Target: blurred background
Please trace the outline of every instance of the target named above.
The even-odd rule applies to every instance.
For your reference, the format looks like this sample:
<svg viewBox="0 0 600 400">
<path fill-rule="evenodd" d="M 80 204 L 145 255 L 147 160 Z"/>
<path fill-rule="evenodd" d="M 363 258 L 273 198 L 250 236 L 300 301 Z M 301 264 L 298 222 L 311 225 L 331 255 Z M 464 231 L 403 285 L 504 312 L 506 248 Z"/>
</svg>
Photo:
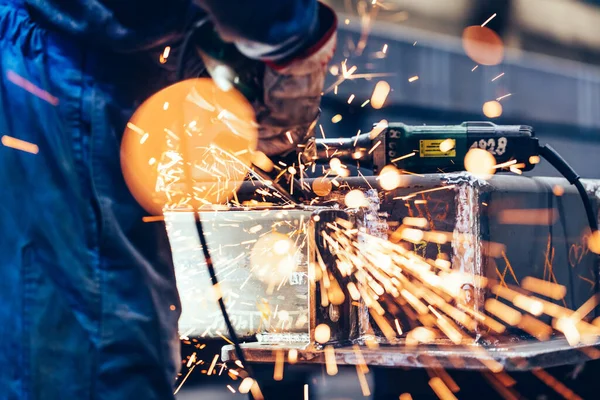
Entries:
<svg viewBox="0 0 600 400">
<path fill-rule="evenodd" d="M 600 178 L 600 0 L 326 0 L 339 14 L 338 47 L 328 77 L 322 105 L 321 126 L 326 137 L 349 137 L 368 130 L 381 119 L 412 124 L 455 124 L 463 122 L 488 120 L 500 124 L 532 125 L 542 142 L 549 143 L 585 178 Z M 499 35 L 505 46 L 504 62 L 494 66 L 478 65 L 465 54 L 462 39 L 465 27 L 485 24 Z M 239 385 L 225 376 L 206 376 L 199 367 L 190 374 L 177 399 L 232 399 L 244 397 L 226 388 L 229 383 L 234 390 Z M 320 383 L 310 399 L 363 399 L 354 369 L 341 369 L 339 375 L 326 379 L 319 367 L 314 367 L 312 380 Z M 198 340 L 182 344 L 184 357 L 194 352 L 209 364 L 225 342 Z M 375 110 L 369 102 L 376 83 L 383 80 L 390 84 L 391 91 L 383 107 Z M 484 115 L 483 104 L 496 99 L 502 106 L 501 115 L 491 120 Z M 558 176 L 554 169 L 543 162 L 529 174 L 548 176 Z M 562 381 L 571 372 L 571 368 L 547 369 Z M 586 383 L 570 385 L 585 397 Z M 556 394 L 549 393 L 531 398 L 555 398 Z M 597 373 L 597 366 L 585 370 L 586 375 Z M 423 380 L 423 391 L 429 389 Z M 428 398 L 425 394 L 415 398 Z"/>
<path fill-rule="evenodd" d="M 548 142 L 560 152 L 583 177 L 600 178 L 600 158 L 595 157 L 600 147 L 600 0 L 376 0 L 327 0 L 337 10 L 340 20 L 339 46 L 334 62 L 339 66 L 346 59 L 347 69 L 358 67 L 353 75 L 375 74 L 373 78 L 347 79 L 335 91 L 329 86 L 323 101 L 324 114 L 321 122 L 327 137 L 355 135 L 358 129 L 369 131 L 371 125 L 383 119 L 414 124 L 452 124 L 472 120 L 489 120 L 482 112 L 483 103 L 499 98 L 503 109 L 500 117 L 491 120 L 496 123 L 532 125 L 543 142 Z M 497 32 L 503 41 L 505 49 L 504 62 L 494 66 L 479 66 L 464 53 L 461 37 L 466 26 L 483 24 L 495 14 L 486 26 Z M 387 80 L 392 90 L 381 110 L 375 110 L 369 106 L 360 107 L 370 97 L 378 80 Z M 552 168 L 542 163 L 532 173 L 549 176 L 556 175 Z M 330 75 L 329 84 L 339 81 L 339 71 L 337 76 Z M 338 113 L 343 119 L 335 124 L 330 121 Z"/>
</svg>

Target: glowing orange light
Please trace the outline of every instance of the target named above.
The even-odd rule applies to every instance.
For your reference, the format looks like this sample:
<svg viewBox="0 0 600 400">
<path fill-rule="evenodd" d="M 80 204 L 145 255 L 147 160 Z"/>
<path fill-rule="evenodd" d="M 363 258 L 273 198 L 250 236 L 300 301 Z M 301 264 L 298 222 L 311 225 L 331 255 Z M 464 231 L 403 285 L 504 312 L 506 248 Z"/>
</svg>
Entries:
<svg viewBox="0 0 600 400">
<path fill-rule="evenodd" d="M 494 156 L 489 152 L 485 150 L 476 148 L 471 148 L 467 153 L 464 160 L 465 169 L 471 173 L 485 177 L 493 175 L 495 171 L 495 167 L 496 163 Z"/>
<path fill-rule="evenodd" d="M 462 39 L 463 47 L 466 53 L 472 60 L 478 64 L 487 65 L 496 65 L 502 62 L 504 55 L 504 46 L 502 40 L 497 33 L 487 27 L 477 26 L 469 26 L 463 32 Z"/>
<path fill-rule="evenodd" d="M 497 118 L 501 116 L 503 111 L 503 108 L 501 104 L 497 101 L 493 100 L 494 101 L 489 101 L 483 104 L 483 112 L 486 117 L 491 118 Z"/>
<path fill-rule="evenodd" d="M 600 254 L 600 231 L 594 231 L 590 236 L 588 240 L 588 246 L 590 250 L 591 251 L 597 254 Z"/>
<path fill-rule="evenodd" d="M 298 351 L 295 349 L 291 349 L 288 353 L 288 361 L 290 364 L 294 364 L 297 362 L 298 356 Z"/>
<path fill-rule="evenodd" d="M 296 270 L 297 266 L 297 250 L 295 244 L 287 235 L 277 232 L 271 232 L 261 237 L 254 245 L 250 253 L 250 264 L 257 279 L 270 284 L 278 284 Z"/>
<path fill-rule="evenodd" d="M 381 187 L 385 190 L 393 190 L 397 188 L 401 185 L 402 181 L 402 177 L 399 170 L 395 166 L 391 165 L 386 165 L 381 171 L 379 176 L 379 180 Z"/>
<path fill-rule="evenodd" d="M 532 164 L 538 164 L 540 161 L 540 157 L 534 155 L 529 157 L 529 163 Z"/>
<path fill-rule="evenodd" d="M 456 141 L 453 139 L 448 138 L 441 142 L 439 147 L 441 152 L 446 153 L 455 148 L 456 144 Z"/>
<path fill-rule="evenodd" d="M 312 188 L 315 194 L 322 197 L 327 196 L 331 191 L 333 186 L 330 180 L 324 177 L 322 177 L 314 180 L 312 184 Z"/>
<path fill-rule="evenodd" d="M 389 94 L 391 89 L 389 84 L 385 81 L 379 81 L 376 85 L 371 98 L 371 104 L 374 109 L 381 109 L 383 106 Z"/>
<path fill-rule="evenodd" d="M 341 168 L 342 164 L 340 160 L 337 158 L 332 158 L 330 161 L 330 167 L 333 171 L 337 171 Z"/>
<path fill-rule="evenodd" d="M 163 89 L 144 102 L 135 113 L 128 124 L 122 141 L 121 152 L 121 164 L 126 183 L 136 200 L 152 215 L 161 215 L 164 208 L 198 208 L 203 205 L 227 201 L 245 178 L 257 145 L 257 130 L 253 110 L 243 95 L 233 90 L 225 92 L 219 89 L 211 79 L 202 78 L 183 81 Z M 168 102 L 169 108 L 163 107 Z"/>
<path fill-rule="evenodd" d="M 350 208 L 358 208 L 366 206 L 367 202 L 366 198 L 362 191 L 358 190 L 353 190 L 349 192 L 348 192 L 345 197 L 345 204 Z"/>
<path fill-rule="evenodd" d="M 319 324 L 315 329 L 314 333 L 315 339 L 316 342 L 323 344 L 329 341 L 331 336 L 331 331 L 329 326 L 325 324 Z"/>
<path fill-rule="evenodd" d="M 39 150 L 38 146 L 32 143 L 15 138 L 5 135 L 1 137 L 1 142 L 4 146 L 19 150 L 33 154 L 38 154 Z"/>
</svg>

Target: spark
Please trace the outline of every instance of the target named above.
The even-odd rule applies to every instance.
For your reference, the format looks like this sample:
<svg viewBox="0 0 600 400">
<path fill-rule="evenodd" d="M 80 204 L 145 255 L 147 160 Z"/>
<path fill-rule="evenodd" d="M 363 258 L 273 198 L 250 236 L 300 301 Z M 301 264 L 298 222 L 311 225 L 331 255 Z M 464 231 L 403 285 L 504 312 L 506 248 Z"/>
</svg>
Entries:
<svg viewBox="0 0 600 400">
<path fill-rule="evenodd" d="M 409 78 L 408 81 L 409 82 L 411 83 L 419 79 L 419 76 L 415 75 L 415 76 Z"/>
<path fill-rule="evenodd" d="M 332 116 L 331 122 L 335 124 L 336 123 L 340 122 L 342 119 L 342 115 L 340 114 L 336 114 L 333 118 Z"/>
<path fill-rule="evenodd" d="M 505 168 L 509 166 L 511 166 L 517 163 L 517 161 L 513 159 L 513 160 L 508 161 L 500 164 L 494 165 L 493 169 L 500 169 Z"/>
<path fill-rule="evenodd" d="M 399 335 L 401 336 L 403 333 L 403 332 L 397 318 L 394 320 L 395 324 L 398 334 Z"/>
<path fill-rule="evenodd" d="M 481 23 L 481 27 L 484 27 L 492 20 L 497 16 L 497 13 L 495 13 L 487 19 L 482 25 Z"/>
<path fill-rule="evenodd" d="M 367 105 L 369 104 L 370 100 L 371 99 L 367 99 L 366 101 L 361 104 L 361 108 L 363 108 Z"/>
<path fill-rule="evenodd" d="M 374 109 L 381 109 L 383 106 L 390 92 L 391 88 L 389 84 L 385 81 L 379 81 L 376 85 L 374 89 L 373 93 L 371 97 L 371 104 Z"/>
<path fill-rule="evenodd" d="M 394 163 L 401 160 L 411 157 L 415 156 L 416 154 L 416 152 L 412 152 L 408 154 L 407 154 L 391 160 L 392 163 Z"/>
<path fill-rule="evenodd" d="M 441 142 L 439 146 L 441 152 L 446 153 L 450 151 L 455 148 L 456 143 L 455 139 L 448 138 Z"/>
<path fill-rule="evenodd" d="M 449 186 L 444 186 L 415 192 L 405 196 L 395 197 L 394 199 L 406 200 L 414 197 L 417 195 L 421 194 L 434 192 L 438 191 L 454 189 L 455 185 L 447 185 Z"/>
<path fill-rule="evenodd" d="M 373 140 L 374 139 L 381 134 L 384 130 L 388 128 L 388 121 L 384 119 L 383 119 L 376 124 L 371 132 L 369 132 L 369 138 Z"/>
<path fill-rule="evenodd" d="M 298 351 L 295 349 L 290 349 L 288 353 L 288 361 L 290 364 L 294 364 L 297 362 L 298 358 Z"/>
<path fill-rule="evenodd" d="M 275 356 L 275 363 L 273 379 L 276 381 L 280 381 L 283 380 L 284 362 L 284 354 L 283 350 L 277 350 Z"/>
<path fill-rule="evenodd" d="M 508 93 L 510 94 L 507 94 L 503 96 L 496 98 L 496 101 L 500 101 L 512 95 L 512 93 Z"/>
<path fill-rule="evenodd" d="M 587 243 L 589 248 L 593 253 L 600 254 L 600 231 L 595 231 L 590 235 L 588 239 L 588 243 Z"/>
<path fill-rule="evenodd" d="M 32 154 L 38 154 L 40 148 L 35 144 L 19 139 L 9 136 L 5 135 L 1 137 L 1 142 L 4 146 Z"/>
<path fill-rule="evenodd" d="M 309 400 L 309 386 L 308 384 L 304 384 L 304 400 Z"/>
<path fill-rule="evenodd" d="M 471 72 L 473 72 L 477 69 L 479 65 L 476 65 L 472 68 Z"/>
<path fill-rule="evenodd" d="M 221 376 L 224 369 L 226 365 L 224 364 L 226 363 L 222 363 L 221 366 L 220 370 L 219 371 L 218 376 Z"/>
<path fill-rule="evenodd" d="M 373 147 L 369 150 L 368 154 L 372 154 L 376 148 L 380 145 L 381 145 L 382 141 L 380 139 L 376 144 L 372 146 Z"/>
<path fill-rule="evenodd" d="M 540 368 L 532 369 L 532 373 L 551 388 L 566 399 L 581 400 L 582 398 L 576 394 L 570 389 L 547 372 Z"/>
<path fill-rule="evenodd" d="M 557 214 L 554 209 L 506 209 L 500 211 L 497 218 L 499 223 L 503 224 L 526 225 L 551 225 L 557 220 Z"/>
<path fill-rule="evenodd" d="M 502 73 L 492 79 L 491 82 L 493 82 L 505 75 L 505 74 L 503 71 Z"/>
<path fill-rule="evenodd" d="M 232 345 L 234 345 L 234 343 L 226 337 L 220 333 L 217 332 L 217 335 L 227 342 Z"/>
<path fill-rule="evenodd" d="M 326 346 L 324 351 L 325 355 L 326 367 L 326 371 L 328 375 L 333 376 L 337 374 L 338 373 L 338 369 L 337 364 L 335 358 L 335 352 L 333 346 L 329 345 L 327 346 Z"/>
<path fill-rule="evenodd" d="M 522 288 L 553 299 L 555 300 L 559 300 L 563 299 L 566 294 L 566 286 L 558 284 L 532 277 L 525 277 L 521 283 Z"/>
<path fill-rule="evenodd" d="M 181 388 L 193 371 L 197 364 L 194 364 L 188 371 L 181 383 L 179 385 L 174 392 L 174 395 L 177 395 Z"/>
<path fill-rule="evenodd" d="M 245 377 L 238 388 L 238 391 L 243 394 L 244 394 L 248 393 L 254 384 L 255 383 L 253 379 L 249 377 Z"/>
<path fill-rule="evenodd" d="M 357 142 L 358 140 L 361 133 L 361 132 L 360 128 L 357 132 L 353 145 L 355 148 L 357 144 Z"/>
<path fill-rule="evenodd" d="M 228 383 L 227 387 L 230 391 L 232 393 L 236 393 L 235 389 L 230 385 Z"/>
<path fill-rule="evenodd" d="M 329 341 L 331 336 L 331 331 L 329 326 L 325 324 L 320 324 L 315 328 L 314 335 L 315 340 L 319 343 L 323 344 Z"/>
<path fill-rule="evenodd" d="M 508 325 L 515 326 L 520 322 L 521 318 L 521 313 L 506 305 L 497 300 L 491 298 L 486 300 L 485 305 L 485 310 L 494 315 L 508 324 Z"/>
<path fill-rule="evenodd" d="M 8 71 L 6 76 L 9 81 L 18 86 L 37 97 L 45 101 L 54 106 L 57 106 L 59 103 L 59 99 L 48 92 L 40 88 L 28 80 L 12 71 Z"/>
<path fill-rule="evenodd" d="M 382 49 L 382 53 L 385 54 L 387 53 L 388 48 L 388 44 L 384 44 L 383 48 Z"/>
<path fill-rule="evenodd" d="M 405 217 L 402 222 L 404 225 L 408 225 L 415 226 L 421 228 L 426 228 L 429 224 L 428 220 L 426 218 L 414 217 Z"/>
<path fill-rule="evenodd" d="M 458 400 L 451 391 L 439 377 L 430 378 L 429 385 L 438 397 L 441 400 Z"/>
<path fill-rule="evenodd" d="M 218 353 L 217 355 L 216 353 L 212 361 L 208 370 L 207 375 L 210 376 L 214 370 L 216 364 L 219 357 Z"/>
<path fill-rule="evenodd" d="M 295 143 L 293 141 L 292 135 L 291 137 L 291 132 L 289 131 L 287 131 L 286 134 L 287 139 L 289 140 L 290 144 L 291 144 Z"/>
<path fill-rule="evenodd" d="M 349 192 L 346 195 L 344 200 L 346 205 L 350 208 L 360 208 L 365 206 L 367 202 L 367 200 L 363 192 L 359 190 L 353 190 Z"/>
<path fill-rule="evenodd" d="M 371 393 L 366 379 L 365 374 L 359 365 L 356 365 L 357 374 L 362 393 L 364 397 L 368 397 Z"/>
<path fill-rule="evenodd" d="M 348 104 L 351 104 L 355 97 L 355 95 L 353 94 L 351 94 L 347 101 Z"/>
</svg>

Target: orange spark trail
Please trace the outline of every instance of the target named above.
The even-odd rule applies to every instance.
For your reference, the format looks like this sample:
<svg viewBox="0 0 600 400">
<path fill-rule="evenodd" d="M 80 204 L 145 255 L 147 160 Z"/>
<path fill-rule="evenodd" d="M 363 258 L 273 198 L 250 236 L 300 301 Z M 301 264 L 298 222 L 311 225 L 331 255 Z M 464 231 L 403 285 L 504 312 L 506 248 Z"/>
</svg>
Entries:
<svg viewBox="0 0 600 400">
<path fill-rule="evenodd" d="M 32 143 L 15 138 L 5 135 L 1 137 L 1 141 L 4 146 L 19 150 L 33 154 L 38 154 L 39 150 L 38 146 Z"/>
<path fill-rule="evenodd" d="M 31 82 L 19 75 L 12 71 L 7 71 L 7 78 L 9 81 L 27 91 L 37 97 L 45 101 L 54 106 L 58 106 L 59 102 L 58 98 L 52 95 L 48 92 L 40 88 Z"/>
</svg>

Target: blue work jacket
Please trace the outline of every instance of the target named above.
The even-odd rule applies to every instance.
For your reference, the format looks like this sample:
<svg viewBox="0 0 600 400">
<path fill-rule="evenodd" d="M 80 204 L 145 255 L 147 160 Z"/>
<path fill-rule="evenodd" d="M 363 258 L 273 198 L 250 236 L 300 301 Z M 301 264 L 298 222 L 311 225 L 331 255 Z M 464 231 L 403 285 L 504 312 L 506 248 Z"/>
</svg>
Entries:
<svg viewBox="0 0 600 400">
<path fill-rule="evenodd" d="M 120 165 L 120 143 L 126 124 L 137 106 L 150 95 L 173 82 L 172 63 L 160 64 L 157 55 L 168 45 L 176 46 L 193 20 L 203 15 L 211 15 L 224 38 L 246 44 L 258 43 L 256 57 L 271 62 L 287 57 L 314 26 L 315 0 L 228 1 L 199 1 L 200 8 L 187 0 L 118 1 L 114 0 L 0 0 L 0 169 L 0 400 L 173 399 L 173 383 L 181 364 L 177 327 L 180 308 L 169 247 L 163 222 L 142 222 L 147 213 L 137 204 L 125 184 Z"/>
</svg>

